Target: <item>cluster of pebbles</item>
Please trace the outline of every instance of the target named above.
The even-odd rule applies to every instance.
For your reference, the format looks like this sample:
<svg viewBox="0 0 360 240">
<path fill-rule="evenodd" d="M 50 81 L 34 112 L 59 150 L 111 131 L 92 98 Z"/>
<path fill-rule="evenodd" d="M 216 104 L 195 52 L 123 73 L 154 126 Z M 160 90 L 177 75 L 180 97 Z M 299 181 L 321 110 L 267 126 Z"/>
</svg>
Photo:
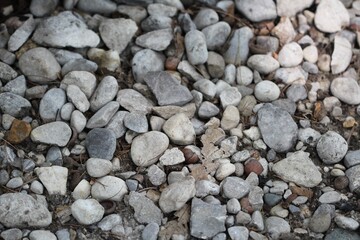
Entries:
<svg viewBox="0 0 360 240">
<path fill-rule="evenodd" d="M 4 239 L 57 240 L 80 239 L 197 239 L 232 240 L 299 239 L 359 239 L 360 203 L 360 158 L 358 121 L 360 113 L 359 63 L 360 59 L 360 0 L 242 0 L 228 1 L 206 0 L 113 0 L 32 0 L 27 15 L 11 16 L 12 6 L 4 7 L 1 14 L 8 15 L 6 22 L 0 24 L 0 98 L 1 120 L 0 173 L 0 236 Z"/>
</svg>

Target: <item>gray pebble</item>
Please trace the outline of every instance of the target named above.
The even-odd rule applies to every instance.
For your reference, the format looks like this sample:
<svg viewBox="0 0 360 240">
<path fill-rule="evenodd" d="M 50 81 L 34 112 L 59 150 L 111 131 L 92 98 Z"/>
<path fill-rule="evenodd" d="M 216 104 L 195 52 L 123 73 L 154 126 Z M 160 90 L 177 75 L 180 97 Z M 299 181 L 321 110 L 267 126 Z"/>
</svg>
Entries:
<svg viewBox="0 0 360 240">
<path fill-rule="evenodd" d="M 62 108 L 66 101 L 66 95 L 64 90 L 59 88 L 53 88 L 46 92 L 45 94 L 41 100 L 40 103 L 39 108 L 39 112 L 40 116 L 44 122 L 46 122 L 55 121 L 59 114 L 60 109 Z"/>
<path fill-rule="evenodd" d="M 157 224 L 153 222 L 151 223 L 149 223 L 143 230 L 142 235 L 141 235 L 143 240 L 157 240 L 158 234 L 160 229 L 158 224 Z"/>
<path fill-rule="evenodd" d="M 132 60 L 132 69 L 135 80 L 139 83 L 144 83 L 144 79 L 145 75 L 149 72 L 156 71 L 163 71 L 164 67 L 165 57 L 161 54 L 149 49 L 145 49 L 140 51 L 135 54 Z"/>
<path fill-rule="evenodd" d="M 135 132 L 140 133 L 144 133 L 148 131 L 148 121 L 145 114 L 144 114 L 140 112 L 131 112 L 127 114 L 126 115 L 123 122 L 125 127 Z"/>
<path fill-rule="evenodd" d="M 208 54 L 206 40 L 205 35 L 201 32 L 197 30 L 193 30 L 188 32 L 185 36 L 185 40 L 184 41 L 188 59 L 191 64 L 193 65 L 197 65 L 202 64 L 206 62 L 208 58 Z"/>
<path fill-rule="evenodd" d="M 221 21 L 220 21 L 203 29 L 202 32 L 205 36 L 206 43 L 208 50 L 216 50 L 222 47 L 226 41 L 231 32 L 231 28 L 229 24 L 225 22 Z"/>
<path fill-rule="evenodd" d="M 337 133 L 333 131 L 328 131 L 320 137 L 316 147 L 317 152 L 322 161 L 326 164 L 333 164 L 341 161 L 346 154 L 348 149 L 348 145 L 346 141 L 342 136 Z"/>
<path fill-rule="evenodd" d="M 94 62 L 87 60 L 88 59 L 76 58 L 78 59 L 73 59 L 64 64 L 61 70 L 61 75 L 64 76 L 68 73 L 72 71 L 81 71 L 94 72 L 98 69 L 98 65 Z"/>
<path fill-rule="evenodd" d="M 85 145 L 88 153 L 90 157 L 95 158 L 99 158 L 111 160 L 115 151 L 116 145 L 116 140 L 115 135 L 111 130 L 102 128 L 93 128 L 87 135 L 85 141 Z"/>
</svg>

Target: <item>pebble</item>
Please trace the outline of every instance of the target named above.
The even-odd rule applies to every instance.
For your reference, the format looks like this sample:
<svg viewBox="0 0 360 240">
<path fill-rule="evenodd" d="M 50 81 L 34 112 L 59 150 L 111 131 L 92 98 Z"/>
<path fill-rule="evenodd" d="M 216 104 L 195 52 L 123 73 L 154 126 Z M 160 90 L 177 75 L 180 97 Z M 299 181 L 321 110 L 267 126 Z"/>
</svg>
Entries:
<svg viewBox="0 0 360 240">
<path fill-rule="evenodd" d="M 221 165 L 217 168 L 215 176 L 217 180 L 221 181 L 223 180 L 234 173 L 235 171 L 235 165 L 229 162 L 224 162 L 226 163 L 219 164 Z"/>
<path fill-rule="evenodd" d="M 330 89 L 332 94 L 339 99 L 344 102 L 351 105 L 355 105 L 360 104 L 360 88 L 357 82 L 357 81 L 351 78 L 339 77 L 334 79 L 331 83 Z"/>
<path fill-rule="evenodd" d="M 197 28 L 198 29 L 200 30 L 210 25 L 212 25 L 219 21 L 219 17 L 217 13 L 213 9 L 207 8 L 202 8 L 197 14 L 193 20 Z"/>
<path fill-rule="evenodd" d="M 31 240 L 57 240 L 57 239 L 56 235 L 51 232 L 52 231 L 44 230 L 34 230 L 30 233 L 29 238 Z"/>
<path fill-rule="evenodd" d="M 314 213 L 310 220 L 309 225 L 310 230 L 314 231 L 312 232 L 321 233 L 326 232 L 329 228 L 331 224 L 331 212 L 329 212 L 329 209 L 327 204 L 321 204 Z"/>
<path fill-rule="evenodd" d="M 147 17 L 147 13 L 146 9 L 140 6 L 134 6 L 122 5 L 118 5 L 117 10 L 118 12 L 127 16 L 138 24 L 144 19 Z"/>
<path fill-rule="evenodd" d="M 14 52 L 18 50 L 29 38 L 31 34 L 32 34 L 36 27 L 36 23 L 33 17 L 34 16 L 24 15 L 27 19 L 20 27 L 16 29 L 16 30 L 10 37 L 8 43 L 8 49 L 10 52 Z M 53 0 L 52 2 L 57 2 L 57 0 Z M 30 9 L 31 11 L 31 7 L 30 5 Z M 34 1 L 33 0 L 32 5 Z"/>
<path fill-rule="evenodd" d="M 353 231 L 351 231 L 339 228 L 336 228 L 328 234 L 327 235 L 325 238 L 325 240 L 334 240 L 338 239 L 355 240 L 359 240 L 360 238 L 359 234 Z"/>
<path fill-rule="evenodd" d="M 100 108 L 87 122 L 86 127 L 89 128 L 93 129 L 94 128 L 100 128 L 106 126 L 114 115 L 118 110 L 120 106 L 120 104 L 118 102 L 114 101 L 110 101 Z"/>
<path fill-rule="evenodd" d="M 24 121 L 23 121 L 15 119 L 12 122 L 10 130 L 7 132 L 6 132 L 5 136 L 6 140 L 13 144 L 17 144 L 22 142 L 29 137 L 30 134 L 32 129 L 30 124 Z"/>
<path fill-rule="evenodd" d="M 231 199 L 227 202 L 226 208 L 228 213 L 233 214 L 237 214 L 241 209 L 240 203 L 237 199 L 233 198 Z"/>
<path fill-rule="evenodd" d="M 97 158 L 89 158 L 86 162 L 86 169 L 88 174 L 92 177 L 93 177 L 97 178 L 102 177 L 110 173 L 112 169 L 112 164 L 109 160 Z"/>
<path fill-rule="evenodd" d="M 231 239 L 234 240 L 248 239 L 249 234 L 249 230 L 245 227 L 243 226 L 234 226 L 229 228 L 228 227 L 228 232 L 230 236 Z"/>
<path fill-rule="evenodd" d="M 208 53 L 207 64 L 207 68 L 209 73 L 211 77 L 216 78 L 221 78 L 224 74 L 225 66 L 225 62 L 223 57 L 219 54 L 215 52 L 211 51 L 209 52 Z"/>
<path fill-rule="evenodd" d="M 239 124 L 240 120 L 240 114 L 238 108 L 234 106 L 230 105 L 231 106 L 226 107 L 223 113 L 223 115 L 221 121 L 221 127 L 225 130 L 229 130 L 234 128 Z"/>
<path fill-rule="evenodd" d="M 18 73 L 11 67 L 5 63 L 1 62 L 0 63 L 0 71 L 1 69 L 0 75 L 0 79 L 5 79 L 3 80 L 9 81 L 17 77 Z"/>
<path fill-rule="evenodd" d="M 110 76 L 107 76 L 102 79 L 94 92 L 91 97 L 90 102 L 90 107 L 91 111 L 95 112 L 104 106 L 112 100 L 113 100 L 116 95 L 117 95 L 119 86 L 118 85 L 117 81 L 114 77 Z"/>
<path fill-rule="evenodd" d="M 290 0 L 279 0 L 281 1 L 277 1 L 277 14 L 280 16 L 294 17 L 298 12 L 302 12 L 304 10 L 308 8 L 313 4 L 314 0 L 307 0 L 295 3 Z"/>
<path fill-rule="evenodd" d="M 118 214 L 110 214 L 102 219 L 97 225 L 102 231 L 109 231 L 115 227 L 117 225 L 121 225 L 122 223 L 122 219 L 120 215 Z"/>
<path fill-rule="evenodd" d="M 105 176 L 101 178 L 98 178 L 96 182 L 92 185 L 91 189 L 91 193 L 92 197 L 98 200 L 111 200 L 119 202 L 122 201 L 123 197 L 128 193 L 128 190 L 126 184 L 122 179 L 112 176 Z"/>
<path fill-rule="evenodd" d="M 18 240 L 22 239 L 22 235 L 23 235 L 21 230 L 17 228 L 10 228 L 12 229 L 3 230 L 0 235 L 4 240 Z"/>
<path fill-rule="evenodd" d="M 153 222 L 154 223 L 150 223 L 144 228 L 141 236 L 143 240 L 157 240 L 159 231 L 160 230 L 159 225 Z"/>
<path fill-rule="evenodd" d="M 352 50 L 351 44 L 346 38 L 338 36 L 335 36 L 334 43 L 334 50 L 331 57 L 331 65 L 330 63 L 332 73 L 334 74 L 338 74 L 346 70 L 350 63 L 352 58 Z"/>
<path fill-rule="evenodd" d="M 159 159 L 161 165 L 165 166 L 169 166 L 178 164 L 184 162 L 185 160 L 184 154 L 177 148 L 170 148 L 172 149 L 167 149 L 164 153 Z"/>
<path fill-rule="evenodd" d="M 303 52 L 299 44 L 294 42 L 290 43 L 289 43 L 283 46 L 279 53 L 278 58 L 279 64 L 283 67 L 294 67 L 298 65 L 302 62 L 303 58 Z"/>
<path fill-rule="evenodd" d="M 94 92 L 96 87 L 96 77 L 92 73 L 85 71 L 72 71 L 67 74 L 66 74 L 61 82 L 61 85 L 65 87 L 69 85 L 77 85 L 86 96 L 88 98 L 90 98 Z"/>
<path fill-rule="evenodd" d="M 326 164 L 334 164 L 339 162 L 343 159 L 346 154 L 348 149 L 348 145 L 346 141 L 342 136 L 337 133 L 333 131 L 328 131 L 320 137 L 316 147 L 317 152 L 322 161 Z"/>
<path fill-rule="evenodd" d="M 6 83 L 4 87 L 2 88 L 3 92 L 10 92 L 18 95 L 22 97 L 24 97 L 27 88 L 26 85 L 26 80 L 24 76 L 22 75 Z"/>
<path fill-rule="evenodd" d="M 43 186 L 39 181 L 35 180 L 31 183 L 30 188 L 30 189 L 33 193 L 38 194 L 43 194 L 44 187 Z"/>
<path fill-rule="evenodd" d="M 81 133 L 85 128 L 87 124 L 87 120 L 83 113 L 77 110 L 76 110 L 71 113 L 70 124 L 70 126 L 74 128 L 77 132 L 77 133 Z"/>
<path fill-rule="evenodd" d="M 232 198 L 240 199 L 247 195 L 250 191 L 250 186 L 248 182 L 238 177 L 230 176 L 229 176 L 222 181 L 220 187 L 221 185 L 221 192 L 223 196 L 223 197 L 231 199 Z"/>
<path fill-rule="evenodd" d="M 321 136 L 321 134 L 317 131 L 311 128 L 303 128 L 299 129 L 298 137 L 301 142 L 308 144 L 312 146 L 315 146 L 320 138 Z"/>
<path fill-rule="evenodd" d="M 125 134 L 126 130 L 126 128 L 123 123 L 125 116 L 129 113 L 126 111 L 119 111 L 114 114 L 114 115 L 110 120 L 106 126 L 106 129 L 112 130 L 115 135 L 116 139 L 120 138 L 121 137 Z"/>
<path fill-rule="evenodd" d="M 123 122 L 125 127 L 135 132 L 140 133 L 144 133 L 148 131 L 148 122 L 145 114 L 137 112 L 131 112 L 127 114 L 126 115 Z"/>
<path fill-rule="evenodd" d="M 205 35 L 201 32 L 197 30 L 193 30 L 186 33 L 184 41 L 188 59 L 191 64 L 194 65 L 204 64 L 207 60 L 208 58 L 208 54 Z"/>
<path fill-rule="evenodd" d="M 357 150 L 353 151 L 348 151 L 346 155 L 345 154 L 344 163 L 347 168 L 349 168 L 360 164 L 360 150 Z"/>
<path fill-rule="evenodd" d="M 104 214 L 105 210 L 103 206 L 97 201 L 94 199 L 77 199 L 71 206 L 71 213 L 74 218 L 81 224 L 88 225 L 95 223 L 101 220 Z"/>
<path fill-rule="evenodd" d="M 165 172 L 156 165 L 152 165 L 148 168 L 147 173 L 148 178 L 149 176 L 149 181 L 155 186 L 159 186 L 164 183 L 166 182 L 166 176 Z"/>
<path fill-rule="evenodd" d="M 244 66 L 241 66 L 236 69 L 236 80 L 237 84 L 242 85 L 243 85 L 247 86 L 251 84 L 253 80 L 253 73 L 248 67 Z"/>
<path fill-rule="evenodd" d="M 273 216 L 271 216 L 265 220 L 265 225 L 270 238 L 276 239 L 279 238 L 281 234 L 288 233 L 290 233 L 290 227 L 289 223 L 285 220 L 279 217 Z"/>
<path fill-rule="evenodd" d="M 256 84 L 254 91 L 255 96 L 259 101 L 266 102 L 273 101 L 279 98 L 280 94 L 280 90 L 278 86 L 274 83 L 268 80 L 264 80 Z"/>
<path fill-rule="evenodd" d="M 307 90 L 304 85 L 298 84 L 292 84 L 286 91 L 286 95 L 288 99 L 292 100 L 293 102 L 297 102 L 301 100 L 305 100 L 308 96 Z"/>
<path fill-rule="evenodd" d="M 76 6 L 79 9 L 85 12 L 92 13 L 97 13 L 107 15 L 112 13 L 116 11 L 117 7 L 116 3 L 113 2 L 109 0 L 101 1 L 97 0 L 93 1 L 89 0 L 79 0 Z"/>
<path fill-rule="evenodd" d="M 352 218 L 339 215 L 335 217 L 334 220 L 337 225 L 338 226 L 344 229 L 347 229 L 355 231 L 359 227 L 359 223 L 355 220 Z"/>
<path fill-rule="evenodd" d="M 226 63 L 231 64 L 238 65 L 246 63 L 249 53 L 249 42 L 254 36 L 253 32 L 250 28 L 246 26 L 235 30 L 231 38 L 230 39 L 229 46 L 227 50 L 224 54 L 224 59 Z"/>
<path fill-rule="evenodd" d="M 53 88 L 48 91 L 47 91 L 43 97 L 40 102 L 39 111 L 40 116 L 44 122 L 48 122 L 55 121 L 57 117 L 59 111 L 66 102 L 66 96 L 65 91 L 59 88 Z"/>
<path fill-rule="evenodd" d="M 64 167 L 58 166 L 53 166 L 51 167 L 43 167 L 37 168 L 36 167 L 35 172 L 42 183 L 43 184 L 50 195 L 54 194 L 65 195 L 66 193 L 66 188 L 68 173 L 68 169 Z"/>
<path fill-rule="evenodd" d="M 150 49 L 157 51 L 162 51 L 166 49 L 170 44 L 173 38 L 173 32 L 171 28 L 165 28 L 167 29 L 162 29 L 149 32 L 142 35 L 136 38 L 136 44 L 142 47 Z"/>
<path fill-rule="evenodd" d="M 77 200 L 78 199 L 87 199 L 90 195 L 91 190 L 91 186 L 90 184 L 87 180 L 83 179 L 77 184 L 77 185 L 74 189 L 72 193 L 72 197 Z"/>
<path fill-rule="evenodd" d="M 151 15 L 145 19 L 141 22 L 141 28 L 146 32 L 148 32 L 161 29 L 171 28 L 172 26 L 172 20 L 170 17 L 158 15 Z"/>
<path fill-rule="evenodd" d="M 72 102 L 77 109 L 82 112 L 86 112 L 90 107 L 90 104 L 86 96 L 81 90 L 78 86 L 74 85 L 69 85 L 66 90 L 68 99 L 71 103 Z"/>
<path fill-rule="evenodd" d="M 216 85 L 211 81 L 207 79 L 202 79 L 198 81 L 196 81 L 193 85 L 194 89 L 195 89 L 202 93 L 205 99 L 207 100 L 211 100 L 215 97 L 216 93 Z"/>
<path fill-rule="evenodd" d="M 195 179 L 191 176 L 190 176 L 179 182 L 175 182 L 169 185 L 165 188 L 161 194 L 159 201 L 159 205 L 161 209 L 164 213 L 169 213 L 173 211 L 176 211 L 180 209 L 185 205 L 187 201 L 194 197 L 196 192 L 195 185 Z"/>
<path fill-rule="evenodd" d="M 266 20 L 271 20 L 276 18 L 277 17 L 276 6 L 274 2 L 270 0 L 263 0 L 249 1 L 251 2 L 244 0 L 236 0 L 235 2 L 237 10 L 239 10 L 245 17 L 251 21 L 256 22 L 260 22 Z"/>
<path fill-rule="evenodd" d="M 280 67 L 279 62 L 271 56 L 270 55 L 266 55 L 256 54 L 250 57 L 247 62 L 247 65 L 254 70 L 255 70 L 262 74 L 268 74 L 276 70 Z"/>
<path fill-rule="evenodd" d="M 189 14 L 187 13 L 182 13 L 184 14 L 179 14 L 178 20 L 180 25 L 184 31 L 186 33 L 193 30 L 196 30 L 197 28 L 195 24 L 192 20 Z"/>
<path fill-rule="evenodd" d="M 220 21 L 203 29 L 202 32 L 205 36 L 206 44 L 208 50 L 216 50 L 222 47 L 226 41 L 229 35 L 230 35 L 231 29 L 230 25 L 226 22 Z"/>
<path fill-rule="evenodd" d="M 135 165 L 140 166 L 145 166 L 143 167 L 149 166 L 157 162 L 159 158 L 165 151 L 168 147 L 169 143 L 169 139 L 164 133 L 156 131 L 151 131 L 137 137 L 133 140 L 131 150 L 130 149 L 131 154 L 131 158 Z M 147 153 L 144 156 L 144 152 Z"/>
<path fill-rule="evenodd" d="M 22 228 L 35 227 L 45 227 L 49 226 L 52 222 L 52 214 L 48 211 L 46 202 L 43 201 L 39 198 L 36 199 L 29 195 L 25 193 L 5 193 L 0 196 L 0 223 L 9 228 L 16 227 Z M 26 212 L 29 214 L 22 214 Z"/>
<path fill-rule="evenodd" d="M 358 179 L 360 175 L 360 165 L 357 165 L 352 167 L 348 169 L 347 169 L 345 173 L 349 181 L 349 187 L 351 192 L 357 192 L 359 191 L 360 183 L 358 180 Z"/>
<path fill-rule="evenodd" d="M 149 15 L 160 15 L 164 16 L 171 17 L 175 16 L 177 12 L 177 8 L 174 6 L 170 5 L 166 2 L 162 3 L 159 3 L 149 4 L 147 8 Z"/>
<path fill-rule="evenodd" d="M 296 124 L 288 112 L 272 104 L 265 104 L 258 112 L 258 126 L 264 141 L 268 146 L 278 152 L 283 152 L 287 151 L 292 148 L 295 144 L 297 137 L 298 133 L 298 129 Z"/>
<path fill-rule="evenodd" d="M 88 58 L 99 66 L 100 69 L 105 69 L 112 72 L 121 66 L 120 59 L 119 53 L 115 50 L 110 50 L 106 51 L 102 49 L 96 48 L 91 48 L 87 53 Z"/>
<path fill-rule="evenodd" d="M 325 204 L 323 203 L 327 203 L 331 204 L 339 202 L 341 200 L 341 196 L 340 193 L 339 193 L 335 191 L 328 191 L 330 192 L 326 192 L 320 196 L 319 201 L 319 202 Z"/>
<path fill-rule="evenodd" d="M 69 141 L 71 137 L 72 133 L 71 128 L 66 123 L 62 122 L 52 122 L 39 126 L 32 130 L 30 136 L 32 141 L 52 145 L 56 145 L 62 147 L 66 145 Z"/>
<path fill-rule="evenodd" d="M 304 60 L 308 61 L 307 62 L 315 64 L 317 62 L 318 58 L 318 50 L 316 46 L 312 45 L 311 45 L 304 48 L 303 51 Z"/>
<path fill-rule="evenodd" d="M 87 135 L 85 141 L 85 145 L 90 158 L 98 158 L 111 160 L 115 151 L 116 147 L 116 140 L 115 135 L 111 130 L 102 128 L 93 128 Z"/>
<path fill-rule="evenodd" d="M 144 83 L 144 79 L 145 75 L 149 72 L 156 71 L 163 71 L 164 69 L 165 57 L 161 54 L 154 51 L 150 49 L 145 49 L 137 52 L 134 56 L 132 60 L 132 71 L 136 82 L 140 83 Z"/>
<path fill-rule="evenodd" d="M 213 117 L 214 117 L 219 114 L 220 110 L 216 105 L 208 101 L 203 101 L 198 109 L 198 113 L 199 117 L 205 119 L 209 119 Z"/>
<path fill-rule="evenodd" d="M 308 77 L 308 73 L 303 70 L 300 66 L 296 66 L 298 67 L 288 68 L 279 68 L 275 73 L 275 79 L 280 80 L 284 83 L 287 84 L 291 84 L 295 82 L 298 83 L 304 82 L 306 81 Z"/>
<path fill-rule="evenodd" d="M 137 221 L 142 224 L 146 224 L 155 223 L 159 225 L 161 224 L 161 221 L 163 217 L 163 215 L 160 209 L 155 205 L 153 201 L 141 194 L 136 192 L 130 192 L 129 197 L 129 204 L 134 210 L 134 216 Z"/>
<path fill-rule="evenodd" d="M 321 31 L 327 33 L 333 33 L 339 31 L 344 27 L 348 26 L 350 22 L 349 14 L 347 10 L 343 4 L 338 0 L 334 0 L 326 1 L 322 0 L 317 7 L 315 15 L 314 22 L 317 28 Z"/>
<path fill-rule="evenodd" d="M 99 44 L 100 40 L 99 36 L 93 31 L 88 29 L 86 25 L 78 15 L 76 15 L 70 11 L 64 11 L 55 16 L 52 16 L 41 21 L 37 27 L 33 35 L 32 40 L 41 45 L 49 46 L 57 48 L 72 47 L 76 48 L 91 47 L 95 47 Z"/>
<path fill-rule="evenodd" d="M 196 181 L 196 197 L 204 197 L 208 195 L 218 195 L 220 192 L 220 187 L 219 185 L 208 180 L 198 180 L 200 181 Z"/>
<path fill-rule="evenodd" d="M 48 50 L 53 53 L 53 54 L 55 58 L 61 66 L 62 66 L 68 62 L 74 59 L 82 59 L 83 57 L 81 54 L 67 50 L 54 48 L 49 48 Z"/>
<path fill-rule="evenodd" d="M 221 91 L 221 92 L 219 96 L 220 102 L 221 105 L 223 109 L 225 109 L 229 106 L 236 106 L 240 103 L 242 96 L 241 94 L 236 87 L 231 87 Z"/>
<path fill-rule="evenodd" d="M 72 71 L 81 71 L 94 72 L 98 69 L 98 65 L 95 62 L 84 59 L 74 59 L 69 61 L 65 64 L 64 64 L 61 70 L 61 75 L 63 76 Z"/>
<path fill-rule="evenodd" d="M 48 15 L 50 15 L 51 12 L 55 10 L 56 6 L 57 6 L 59 1 L 57 0 L 45 1 L 39 0 L 35 0 L 31 2 L 30 7 L 30 11 L 34 16 L 38 17 L 42 17 Z"/>
<path fill-rule="evenodd" d="M 187 116 L 183 113 L 179 113 L 171 117 L 165 122 L 163 126 L 163 130 L 167 135 L 172 142 L 179 145 L 185 145 L 192 144 L 194 141 L 196 136 L 195 131 L 191 122 Z"/>
<path fill-rule="evenodd" d="M 193 198 L 191 206 L 190 228 L 190 232 L 191 236 L 203 239 L 213 238 L 217 234 L 226 230 L 225 226 L 226 214 L 226 207 L 221 205 L 216 205 L 207 203 L 197 198 Z M 205 221 L 209 224 L 204 224 Z"/>
<path fill-rule="evenodd" d="M 153 103 L 151 102 L 140 93 L 139 92 L 132 89 L 123 89 L 118 92 L 117 96 L 116 101 L 120 103 L 120 106 L 124 108 L 130 112 L 137 111 L 146 113 L 150 113 L 152 109 L 153 105 Z"/>
</svg>

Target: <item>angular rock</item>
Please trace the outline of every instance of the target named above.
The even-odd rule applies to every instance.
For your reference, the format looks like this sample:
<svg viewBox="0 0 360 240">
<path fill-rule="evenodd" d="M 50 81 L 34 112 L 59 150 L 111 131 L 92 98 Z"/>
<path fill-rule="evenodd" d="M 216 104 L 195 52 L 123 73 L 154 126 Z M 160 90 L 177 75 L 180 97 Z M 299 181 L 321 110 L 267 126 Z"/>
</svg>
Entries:
<svg viewBox="0 0 360 240">
<path fill-rule="evenodd" d="M 68 124 L 59 121 L 57 122 L 53 122 L 42 125 L 33 129 L 30 136 L 31 136 L 32 141 L 52 145 L 56 145 L 62 147 L 66 145 L 69 141 L 72 134 L 72 131 Z"/>
<path fill-rule="evenodd" d="M 71 206 L 71 213 L 74 218 L 81 224 L 88 225 L 95 223 L 101 220 L 105 212 L 104 208 L 97 200 L 93 199 L 77 199 Z"/>
<path fill-rule="evenodd" d="M 124 108 L 130 112 L 132 112 L 136 111 L 146 113 L 150 113 L 153 106 L 153 103 L 151 102 L 140 93 L 138 91 L 131 89 L 123 89 L 118 92 L 117 96 L 116 101 L 120 103 L 120 106 Z"/>
<path fill-rule="evenodd" d="M 163 126 L 163 130 L 168 136 L 173 143 L 181 145 L 185 145 L 192 144 L 194 141 L 196 136 L 194 128 L 191 122 L 187 116 L 184 113 L 180 113 L 173 116 L 166 121 Z"/>
<path fill-rule="evenodd" d="M 110 101 L 112 102 L 109 102 L 99 109 L 88 121 L 86 125 L 87 128 L 100 128 L 106 126 L 114 115 L 118 110 L 120 106 L 120 104 L 119 103 L 115 101 Z"/>
<path fill-rule="evenodd" d="M 125 117 L 123 122 L 125 127 L 135 132 L 140 133 L 144 133 L 148 131 L 148 121 L 145 114 L 140 112 L 129 112 Z"/>
<path fill-rule="evenodd" d="M 126 128 L 123 123 L 125 116 L 129 113 L 126 111 L 118 111 L 110 120 L 106 127 L 106 129 L 109 129 L 113 131 L 115 135 L 116 138 L 120 138 L 121 137 L 125 134 L 126 130 Z"/>
<path fill-rule="evenodd" d="M 18 95 L 24 97 L 25 93 L 27 89 L 26 84 L 26 80 L 24 76 L 22 75 L 8 82 L 2 89 L 5 92 L 10 92 Z"/>
<path fill-rule="evenodd" d="M 149 32 L 140 36 L 136 38 L 136 44 L 142 47 L 151 49 L 157 51 L 162 51 L 166 49 L 170 44 L 173 38 L 173 32 L 171 28 L 167 28 L 169 29 L 162 29 Z"/>
<path fill-rule="evenodd" d="M 102 128 L 93 128 L 87 135 L 85 141 L 85 145 L 90 158 L 98 158 L 111 160 L 115 151 L 116 147 L 116 140 L 115 135 L 111 130 Z"/>
<path fill-rule="evenodd" d="M 134 56 L 132 60 L 132 69 L 133 75 L 137 83 L 144 83 L 144 78 L 147 73 L 153 71 L 163 71 L 164 69 L 165 58 L 162 54 L 152 51 L 154 50 L 149 49 L 145 49 L 137 52 Z"/>
<path fill-rule="evenodd" d="M 161 221 L 163 217 L 163 215 L 161 211 L 150 199 L 139 193 L 135 192 L 130 192 L 129 199 L 129 204 L 134 210 L 134 216 L 137 221 L 142 224 L 149 224 L 153 222 L 159 225 L 161 225 Z"/>
<path fill-rule="evenodd" d="M 268 74 L 278 69 L 279 67 L 280 66 L 278 61 L 271 56 L 269 55 L 255 54 L 257 55 L 253 55 L 248 59 L 247 64 L 248 66 L 254 70 L 255 70 L 262 74 Z"/>
<path fill-rule="evenodd" d="M 14 69 L 7 64 L 2 62 L 0 62 L 0 79 L 2 80 L 9 81 L 15 78 L 18 74 Z"/>
<path fill-rule="evenodd" d="M 106 104 L 112 100 L 113 100 L 117 93 L 119 87 L 117 81 L 114 77 L 110 76 L 107 76 L 102 79 L 93 94 L 90 100 L 90 109 L 94 112 L 95 112 L 101 108 Z"/>
<path fill-rule="evenodd" d="M 18 28 L 16 30 L 10 37 L 8 44 L 8 50 L 12 52 L 17 51 L 28 39 L 34 30 L 35 30 L 36 24 L 33 17 L 32 16 L 28 16 L 24 15 L 29 18 Z M 52 2 L 57 2 L 57 0 L 53 0 Z"/>
<path fill-rule="evenodd" d="M 68 173 L 68 169 L 64 167 L 58 166 L 54 166 L 50 167 L 42 167 L 35 169 L 35 173 L 36 173 L 40 180 L 47 190 L 50 195 L 57 194 L 62 195 L 66 195 L 66 188 Z"/>
<path fill-rule="evenodd" d="M 360 180 L 359 182 L 360 176 L 360 165 L 356 165 L 346 170 L 345 174 L 349 180 L 349 187 L 351 192 L 360 193 Z"/>
<path fill-rule="evenodd" d="M 208 50 L 216 50 L 222 47 L 226 41 L 229 35 L 230 35 L 231 29 L 230 25 L 227 22 L 221 21 L 202 29 L 202 33 L 205 35 L 206 43 Z"/>
<path fill-rule="evenodd" d="M 338 98 L 342 101 L 348 104 L 355 105 L 356 105 L 360 103 L 360 88 L 358 84 L 354 79 L 350 78 L 338 77 L 340 78 L 335 78 L 331 83 L 330 89 L 331 89 L 332 94 Z"/>
<path fill-rule="evenodd" d="M 350 22 L 349 14 L 347 10 L 340 0 L 321 0 L 317 7 L 315 15 L 314 22 L 316 26 L 320 31 L 328 33 L 333 33 L 339 31 L 344 27 L 348 26 Z"/>
<path fill-rule="evenodd" d="M 78 86 L 74 85 L 68 85 L 66 89 L 67 96 L 69 101 L 72 102 L 75 107 L 80 111 L 84 113 L 85 112 L 90 108 L 90 104 L 86 96 L 81 90 Z"/>
</svg>

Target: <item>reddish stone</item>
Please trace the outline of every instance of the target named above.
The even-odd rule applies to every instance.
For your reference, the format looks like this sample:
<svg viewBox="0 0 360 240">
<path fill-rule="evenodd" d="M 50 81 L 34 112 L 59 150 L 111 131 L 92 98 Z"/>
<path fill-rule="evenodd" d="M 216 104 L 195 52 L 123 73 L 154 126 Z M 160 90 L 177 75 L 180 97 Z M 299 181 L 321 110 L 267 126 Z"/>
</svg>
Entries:
<svg viewBox="0 0 360 240">
<path fill-rule="evenodd" d="M 263 167 L 259 161 L 254 159 L 250 159 L 252 160 L 247 161 L 247 163 L 246 163 L 244 168 L 245 172 L 247 175 L 251 173 L 252 172 L 256 173 L 258 175 L 262 173 L 263 169 Z"/>
<path fill-rule="evenodd" d="M 173 57 L 169 57 L 168 59 L 167 57 L 165 64 L 165 68 L 166 70 L 170 70 L 174 71 L 176 70 L 178 65 L 180 61 L 178 58 Z"/>
<path fill-rule="evenodd" d="M 10 129 L 6 134 L 6 135 L 5 139 L 11 143 L 13 144 L 17 144 L 22 142 L 29 136 L 32 129 L 30 124 L 24 121 L 23 121 L 16 119 L 12 122 L 12 124 Z"/>
</svg>

